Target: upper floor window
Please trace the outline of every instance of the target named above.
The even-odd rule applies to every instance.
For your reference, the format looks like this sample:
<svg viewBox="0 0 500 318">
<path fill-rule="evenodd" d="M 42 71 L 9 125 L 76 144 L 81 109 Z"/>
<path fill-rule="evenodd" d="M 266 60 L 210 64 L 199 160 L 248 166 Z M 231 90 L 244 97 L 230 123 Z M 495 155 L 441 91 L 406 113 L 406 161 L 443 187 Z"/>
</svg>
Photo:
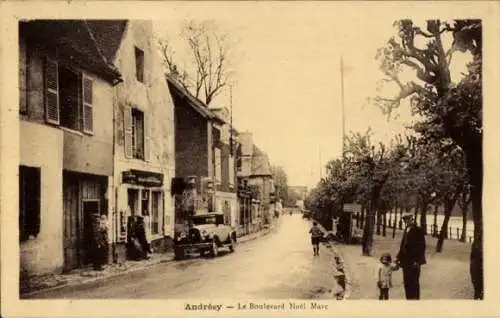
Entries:
<svg viewBox="0 0 500 318">
<path fill-rule="evenodd" d="M 45 113 L 47 122 L 51 123 L 74 130 L 82 130 L 87 133 L 93 133 L 93 80 L 81 73 L 60 65 L 55 61 L 46 58 L 44 75 L 45 87 Z"/>
<path fill-rule="evenodd" d="M 220 184 L 222 179 L 222 162 L 221 149 L 217 147 L 214 148 L 215 164 L 215 182 L 218 184 Z"/>
<path fill-rule="evenodd" d="M 137 159 L 144 159 L 144 113 L 137 109 L 132 109 L 132 141 L 133 157 Z"/>
<path fill-rule="evenodd" d="M 147 116 L 148 114 L 135 107 L 125 105 L 123 106 L 124 114 L 123 122 L 124 134 L 124 153 L 126 158 L 133 158 L 148 161 L 150 160 L 149 151 L 149 136 Z"/>
<path fill-rule="evenodd" d="M 135 53 L 136 73 L 136 77 L 139 82 L 144 83 L 144 51 L 136 47 L 135 48 Z"/>
</svg>

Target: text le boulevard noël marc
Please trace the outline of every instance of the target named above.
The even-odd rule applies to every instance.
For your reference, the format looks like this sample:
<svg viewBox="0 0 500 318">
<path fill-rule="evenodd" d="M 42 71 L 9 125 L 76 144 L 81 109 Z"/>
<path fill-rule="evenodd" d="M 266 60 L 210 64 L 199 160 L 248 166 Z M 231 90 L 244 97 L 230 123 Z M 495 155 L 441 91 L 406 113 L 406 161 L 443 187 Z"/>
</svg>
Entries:
<svg viewBox="0 0 500 318">
<path fill-rule="evenodd" d="M 273 311 L 283 311 L 287 310 L 291 311 L 300 310 L 328 310 L 328 304 L 321 303 L 317 302 L 278 302 L 274 303 L 258 302 L 254 302 L 240 303 L 235 304 L 230 304 L 226 305 L 222 304 L 216 304 L 210 303 L 206 304 L 202 303 L 188 303 L 184 305 L 184 310 L 191 311 L 216 311 L 218 312 L 222 310 L 244 310 Z"/>
</svg>

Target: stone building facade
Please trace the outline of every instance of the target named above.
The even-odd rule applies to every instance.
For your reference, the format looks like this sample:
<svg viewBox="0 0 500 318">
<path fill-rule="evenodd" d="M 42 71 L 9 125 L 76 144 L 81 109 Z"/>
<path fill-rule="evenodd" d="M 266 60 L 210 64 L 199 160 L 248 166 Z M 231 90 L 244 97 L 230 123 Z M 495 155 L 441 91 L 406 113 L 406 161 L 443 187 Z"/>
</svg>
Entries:
<svg viewBox="0 0 500 318">
<path fill-rule="evenodd" d="M 122 74 L 123 82 L 114 89 L 114 179 L 113 189 L 110 193 L 115 203 L 112 215 L 112 226 L 113 258 L 124 259 L 128 230 L 128 221 L 130 216 L 140 216 L 144 218 L 147 238 L 151 244 L 153 252 L 166 250 L 172 242 L 174 223 L 174 205 L 170 190 L 171 182 L 175 172 L 175 152 L 173 103 L 166 85 L 159 56 L 156 49 L 153 31 L 153 20 L 128 20 L 122 31 L 115 23 L 108 21 L 98 21 L 96 25 L 91 24 L 92 28 L 100 30 L 101 37 L 96 39 Z M 118 41 L 117 44 L 110 47 L 110 43 Z"/>
<path fill-rule="evenodd" d="M 92 224 L 94 216 L 109 215 L 113 204 L 111 196 L 113 183 L 113 88 L 120 80 L 120 72 L 103 57 L 85 20 L 73 21 L 34 20 L 20 23 L 19 28 L 20 144 L 19 183 L 19 195 L 20 269 L 21 277 L 67 270 L 84 266 L 92 262 Z"/>
</svg>

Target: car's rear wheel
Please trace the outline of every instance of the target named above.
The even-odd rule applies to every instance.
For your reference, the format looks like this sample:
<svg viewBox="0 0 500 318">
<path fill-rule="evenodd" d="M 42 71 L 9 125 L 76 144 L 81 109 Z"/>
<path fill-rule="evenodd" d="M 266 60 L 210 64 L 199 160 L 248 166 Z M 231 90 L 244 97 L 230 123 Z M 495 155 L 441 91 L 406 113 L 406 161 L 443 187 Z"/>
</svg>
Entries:
<svg viewBox="0 0 500 318">
<path fill-rule="evenodd" d="M 185 258 L 185 252 L 183 248 L 181 247 L 176 247 L 174 251 L 174 256 L 176 260 L 181 260 Z"/>
</svg>

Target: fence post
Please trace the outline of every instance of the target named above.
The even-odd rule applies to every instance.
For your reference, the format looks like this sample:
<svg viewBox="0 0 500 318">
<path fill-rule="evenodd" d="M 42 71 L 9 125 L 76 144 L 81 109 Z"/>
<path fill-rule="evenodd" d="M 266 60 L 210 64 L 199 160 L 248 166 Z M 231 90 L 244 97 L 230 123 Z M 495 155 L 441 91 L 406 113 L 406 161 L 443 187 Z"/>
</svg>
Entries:
<svg viewBox="0 0 500 318">
<path fill-rule="evenodd" d="M 460 235 L 459 230 L 460 230 L 457 226 L 457 240 L 460 240 Z"/>
</svg>

